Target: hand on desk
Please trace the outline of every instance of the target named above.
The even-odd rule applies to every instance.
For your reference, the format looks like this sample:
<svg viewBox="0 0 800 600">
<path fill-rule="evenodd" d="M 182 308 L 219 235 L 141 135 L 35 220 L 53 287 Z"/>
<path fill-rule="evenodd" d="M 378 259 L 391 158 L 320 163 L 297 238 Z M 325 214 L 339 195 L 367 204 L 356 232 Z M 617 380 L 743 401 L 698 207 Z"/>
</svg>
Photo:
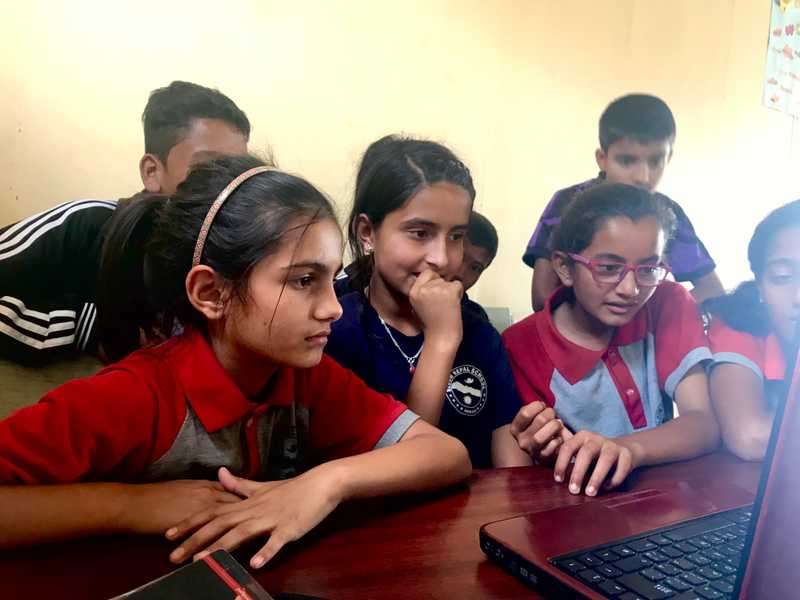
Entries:
<svg viewBox="0 0 800 600">
<path fill-rule="evenodd" d="M 246 498 L 238 503 L 221 505 L 204 510 L 180 522 L 166 533 L 168 539 L 175 540 L 193 532 L 170 556 L 171 561 L 178 563 L 192 556 L 196 559 L 215 550 L 223 548 L 229 551 L 258 536 L 269 535 L 268 541 L 250 560 L 251 568 L 259 568 L 268 561 L 287 543 L 298 539 L 312 529 L 334 510 L 341 500 L 336 495 L 338 487 L 330 479 L 331 472 L 322 465 L 292 479 L 261 483 L 235 477 L 225 468 L 219 470 L 220 481 L 224 488 Z"/>
<path fill-rule="evenodd" d="M 125 509 L 120 521 L 131 524 L 128 529 L 133 532 L 149 534 L 160 533 L 166 528 L 201 511 L 240 502 L 241 497 L 225 489 L 220 482 L 196 480 L 178 480 L 148 484 L 131 485 L 124 488 L 130 501 L 126 505 L 130 508 Z"/>
</svg>

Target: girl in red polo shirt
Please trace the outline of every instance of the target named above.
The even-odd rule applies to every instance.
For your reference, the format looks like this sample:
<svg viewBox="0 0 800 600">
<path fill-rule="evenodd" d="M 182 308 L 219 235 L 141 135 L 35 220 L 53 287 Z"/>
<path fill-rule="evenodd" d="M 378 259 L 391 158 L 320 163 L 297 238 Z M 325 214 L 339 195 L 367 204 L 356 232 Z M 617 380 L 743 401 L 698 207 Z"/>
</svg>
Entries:
<svg viewBox="0 0 800 600">
<path fill-rule="evenodd" d="M 103 343 L 115 352 L 138 343 L 139 331 L 149 340 L 181 323 L 183 333 L 157 346 L 138 351 L 92 377 L 68 383 L 0 422 L 0 529 L 0 546 L 11 546 L 105 532 L 165 533 L 171 541 L 190 536 L 170 557 L 176 562 L 219 548 L 235 548 L 248 539 L 267 534 L 269 539 L 250 561 L 258 569 L 286 543 L 304 535 L 346 499 L 441 487 L 465 477 L 471 469 L 464 445 L 419 419 L 401 403 L 374 391 L 322 353 L 332 324 L 341 314 L 332 281 L 341 266 L 342 237 L 330 203 L 310 184 L 249 157 L 228 157 L 197 165 L 172 197 L 143 196 L 115 213 L 105 247 L 100 297 L 129 307 L 134 326 L 126 336 L 106 336 Z M 256 483 L 245 478 L 280 481 Z"/>
<path fill-rule="evenodd" d="M 511 357 L 515 379 L 525 405 L 511 426 L 521 446 L 539 459 L 555 456 L 554 477 L 563 482 L 573 459 L 568 489 L 577 495 L 586 482 L 585 494 L 595 495 L 602 485 L 617 486 L 638 466 L 689 458 L 714 449 L 719 441 L 718 428 L 711 409 L 703 363 L 711 357 L 696 304 L 681 285 L 664 280 L 669 270 L 663 263 L 664 247 L 674 227 L 675 215 L 658 198 L 639 188 L 620 184 L 603 184 L 583 193 L 568 206 L 556 235 L 552 262 L 562 285 L 548 299 L 545 309 L 510 327 L 503 335 Z M 677 404 L 681 416 L 672 419 L 672 401 Z"/>
<path fill-rule="evenodd" d="M 748 260 L 755 279 L 740 284 L 734 292 L 705 304 L 712 316 L 708 335 L 714 356 L 710 378 L 712 400 L 725 444 L 733 453 L 746 460 L 762 460 L 765 454 L 772 426 L 775 402 L 783 394 L 788 355 L 792 357 L 800 315 L 800 201 L 794 201 L 773 211 L 757 226 L 748 246 Z"/>
</svg>

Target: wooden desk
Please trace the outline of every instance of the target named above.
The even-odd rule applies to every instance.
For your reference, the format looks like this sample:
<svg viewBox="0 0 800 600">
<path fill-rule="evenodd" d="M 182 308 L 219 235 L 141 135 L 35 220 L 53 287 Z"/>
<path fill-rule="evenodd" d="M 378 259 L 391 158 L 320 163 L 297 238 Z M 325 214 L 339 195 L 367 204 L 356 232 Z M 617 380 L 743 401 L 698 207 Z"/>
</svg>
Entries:
<svg viewBox="0 0 800 600">
<path fill-rule="evenodd" d="M 568 494 L 565 486 L 553 483 L 551 470 L 535 467 L 479 471 L 474 473 L 468 485 L 437 496 L 368 501 L 343 507 L 310 535 L 256 574 L 259 581 L 271 594 L 280 591 L 317 595 L 330 599 L 380 598 L 441 599 L 534 598 L 530 590 L 484 558 L 478 544 L 478 528 L 484 523 L 527 512 L 593 500 Z M 160 539 L 116 537 L 92 539 L 0 553 L 0 598 L 63 597 L 73 599 L 107 598 L 138 586 L 171 570 L 167 555 L 174 545 Z M 741 462 L 722 452 L 695 461 L 641 470 L 633 475 L 626 490 L 656 487 L 682 478 L 712 480 L 737 485 L 755 494 L 760 465 Z M 234 553 L 245 565 L 250 553 Z"/>
</svg>

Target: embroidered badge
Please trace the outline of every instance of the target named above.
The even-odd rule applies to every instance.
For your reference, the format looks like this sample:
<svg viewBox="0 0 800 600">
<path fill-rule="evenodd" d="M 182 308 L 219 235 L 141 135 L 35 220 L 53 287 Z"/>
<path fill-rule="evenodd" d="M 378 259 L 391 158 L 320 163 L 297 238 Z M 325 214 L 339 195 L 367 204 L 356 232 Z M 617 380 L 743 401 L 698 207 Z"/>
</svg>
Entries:
<svg viewBox="0 0 800 600">
<path fill-rule="evenodd" d="M 480 369 L 471 365 L 463 365 L 452 369 L 449 379 L 446 392 L 446 396 L 451 405 L 461 414 L 467 416 L 476 416 L 486 404 L 488 393 L 487 383 Z"/>
</svg>

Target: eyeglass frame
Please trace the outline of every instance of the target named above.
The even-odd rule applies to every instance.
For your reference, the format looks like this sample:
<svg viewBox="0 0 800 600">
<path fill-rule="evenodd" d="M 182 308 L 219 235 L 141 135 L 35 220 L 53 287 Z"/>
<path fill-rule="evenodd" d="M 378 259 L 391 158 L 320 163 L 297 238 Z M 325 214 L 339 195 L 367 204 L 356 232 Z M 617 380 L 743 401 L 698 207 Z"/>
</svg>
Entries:
<svg viewBox="0 0 800 600">
<path fill-rule="evenodd" d="M 656 287 L 662 283 L 671 272 L 671 268 L 667 265 L 662 263 L 654 264 L 633 264 L 610 260 L 589 259 L 578 254 L 572 253 L 566 253 L 572 260 L 587 267 L 592 275 L 594 281 L 599 284 L 604 285 L 617 285 L 622 282 L 629 272 L 633 271 L 635 281 L 639 287 L 651 288 Z M 595 269 L 597 265 L 608 265 L 610 264 L 623 266 L 623 268 L 616 281 L 601 281 L 598 274 Z M 646 269 L 658 268 L 663 269 L 664 273 L 663 277 L 655 284 L 642 284 L 639 279 L 638 274 L 639 269 Z"/>
</svg>

